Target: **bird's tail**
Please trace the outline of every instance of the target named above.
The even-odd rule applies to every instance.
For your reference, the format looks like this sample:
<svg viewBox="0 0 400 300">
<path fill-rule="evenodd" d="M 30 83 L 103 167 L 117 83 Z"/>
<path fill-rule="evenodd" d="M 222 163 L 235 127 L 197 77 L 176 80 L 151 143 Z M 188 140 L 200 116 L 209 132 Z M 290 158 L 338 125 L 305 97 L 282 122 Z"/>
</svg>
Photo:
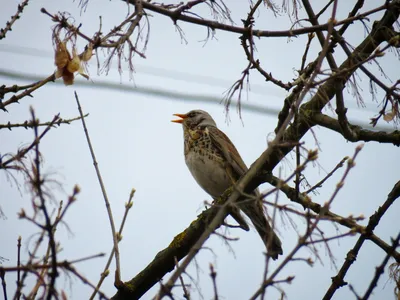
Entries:
<svg viewBox="0 0 400 300">
<path fill-rule="evenodd" d="M 268 255 L 275 261 L 278 257 L 278 256 L 283 254 L 281 242 L 279 238 L 274 231 L 268 221 L 264 213 L 263 207 L 261 203 L 257 201 L 247 199 L 240 203 L 240 208 L 250 219 L 263 241 L 267 249 Z"/>
</svg>

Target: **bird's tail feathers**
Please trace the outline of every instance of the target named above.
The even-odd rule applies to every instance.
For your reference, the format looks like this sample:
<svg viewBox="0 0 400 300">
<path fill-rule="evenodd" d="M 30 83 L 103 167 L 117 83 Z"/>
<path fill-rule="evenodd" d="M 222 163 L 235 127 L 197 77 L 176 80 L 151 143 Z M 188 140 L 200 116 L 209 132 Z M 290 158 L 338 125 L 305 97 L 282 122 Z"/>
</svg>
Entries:
<svg viewBox="0 0 400 300">
<path fill-rule="evenodd" d="M 239 208 L 248 216 L 255 227 L 261 238 L 266 246 L 268 255 L 274 260 L 278 258 L 278 256 L 283 254 L 282 246 L 281 242 L 279 238 L 272 228 L 267 219 L 264 213 L 262 204 L 255 201 L 249 201 L 245 200 Z"/>
</svg>

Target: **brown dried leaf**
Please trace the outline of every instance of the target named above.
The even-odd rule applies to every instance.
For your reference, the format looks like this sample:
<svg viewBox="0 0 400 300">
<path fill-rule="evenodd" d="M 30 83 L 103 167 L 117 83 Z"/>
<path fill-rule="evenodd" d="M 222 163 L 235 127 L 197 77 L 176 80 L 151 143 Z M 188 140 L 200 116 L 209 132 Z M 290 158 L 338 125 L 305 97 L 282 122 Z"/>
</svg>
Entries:
<svg viewBox="0 0 400 300">
<path fill-rule="evenodd" d="M 74 81 L 74 74 L 68 71 L 67 68 L 64 68 L 64 71 L 62 77 L 63 77 L 63 81 L 65 85 L 72 85 Z"/>
<path fill-rule="evenodd" d="M 63 75 L 63 73 L 64 69 L 62 68 L 57 68 L 55 74 L 55 78 L 57 79 L 62 77 Z"/>
<path fill-rule="evenodd" d="M 78 71 L 79 74 L 88 80 L 89 78 L 89 77 L 84 71 L 83 67 L 81 65 Z"/>
<path fill-rule="evenodd" d="M 86 48 L 84 52 L 80 55 L 81 60 L 85 62 L 89 61 L 90 59 L 93 55 L 93 46 L 90 42 L 89 44 Z"/>
<path fill-rule="evenodd" d="M 389 122 L 393 120 L 396 115 L 396 111 L 397 110 L 393 109 L 388 113 L 386 113 L 383 115 L 383 119 L 387 122 Z"/>
<path fill-rule="evenodd" d="M 71 59 L 70 55 L 64 42 L 59 41 L 56 46 L 55 55 L 55 64 L 57 67 L 58 68 L 62 68 L 66 66 Z"/>
<path fill-rule="evenodd" d="M 67 66 L 67 70 L 71 73 L 77 72 L 80 69 L 81 65 L 81 61 L 78 55 L 77 54 L 75 49 L 73 49 L 73 56 L 72 60 L 69 61 Z"/>
</svg>

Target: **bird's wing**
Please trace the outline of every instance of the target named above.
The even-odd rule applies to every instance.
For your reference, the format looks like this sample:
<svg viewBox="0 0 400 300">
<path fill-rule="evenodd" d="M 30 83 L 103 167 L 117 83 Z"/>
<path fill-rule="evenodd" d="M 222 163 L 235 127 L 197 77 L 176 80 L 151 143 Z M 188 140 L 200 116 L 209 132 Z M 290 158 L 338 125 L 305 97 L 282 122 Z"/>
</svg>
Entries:
<svg viewBox="0 0 400 300">
<path fill-rule="evenodd" d="M 259 197 L 257 202 L 242 202 L 239 208 L 249 217 L 261 237 L 267 248 L 269 254 L 274 260 L 278 258 L 278 255 L 283 253 L 280 240 L 271 227 L 266 219 L 263 205 L 261 200 Z M 215 127 L 211 126 L 207 126 L 211 140 L 230 165 L 237 178 L 234 180 L 238 180 L 248 169 L 242 159 L 234 145 L 224 133 Z M 255 194 L 259 195 L 258 189 L 255 189 Z"/>
<path fill-rule="evenodd" d="M 235 147 L 228 137 L 221 131 L 217 128 L 212 126 L 208 126 L 207 129 L 208 129 L 211 140 L 230 165 L 233 167 L 233 171 L 235 172 L 237 176 L 236 180 L 244 174 L 248 169 Z"/>
</svg>

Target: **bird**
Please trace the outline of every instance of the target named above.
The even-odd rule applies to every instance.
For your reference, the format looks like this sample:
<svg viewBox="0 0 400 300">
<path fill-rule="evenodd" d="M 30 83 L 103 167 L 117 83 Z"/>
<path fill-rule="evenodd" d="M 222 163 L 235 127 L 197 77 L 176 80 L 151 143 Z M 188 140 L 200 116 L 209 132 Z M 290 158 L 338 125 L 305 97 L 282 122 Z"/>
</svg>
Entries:
<svg viewBox="0 0 400 300">
<path fill-rule="evenodd" d="M 185 114 L 172 114 L 180 119 L 173 119 L 172 122 L 182 124 L 184 136 L 184 153 L 186 165 L 194 178 L 201 188 L 215 200 L 223 194 L 225 190 L 234 185 L 235 183 L 248 169 L 233 143 L 222 131 L 218 129 L 216 123 L 208 112 L 201 110 L 192 110 Z M 251 221 L 266 247 L 268 255 L 275 260 L 278 256 L 283 254 L 281 241 L 267 220 L 258 189 L 256 189 L 250 198 L 245 200 L 239 200 L 237 205 L 247 216 Z M 245 222 L 238 211 L 233 210 L 231 214 L 243 229 L 249 230 L 248 226 Z"/>
</svg>

